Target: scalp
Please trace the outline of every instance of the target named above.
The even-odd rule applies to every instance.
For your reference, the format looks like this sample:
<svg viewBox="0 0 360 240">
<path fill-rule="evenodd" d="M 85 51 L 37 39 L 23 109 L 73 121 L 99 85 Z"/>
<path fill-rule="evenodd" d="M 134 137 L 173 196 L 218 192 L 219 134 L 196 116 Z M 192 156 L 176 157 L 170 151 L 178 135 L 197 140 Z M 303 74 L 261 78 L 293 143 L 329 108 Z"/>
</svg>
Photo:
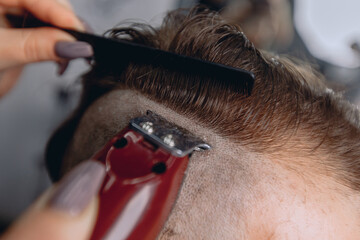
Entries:
<svg viewBox="0 0 360 240">
<path fill-rule="evenodd" d="M 242 32 L 239 26 L 228 23 L 215 13 L 203 8 L 196 8 L 190 11 L 176 11 L 169 13 L 162 26 L 157 29 L 137 24 L 132 26 L 113 29 L 108 36 L 112 38 L 121 39 L 189 56 L 224 64 L 253 72 L 256 76 L 254 88 L 250 97 L 246 96 L 227 81 L 226 76 L 222 79 L 207 78 L 199 74 L 189 74 L 170 70 L 155 66 L 130 63 L 125 66 L 118 66 L 121 72 L 95 64 L 90 72 L 84 76 L 84 92 L 82 101 L 70 124 L 72 129 L 69 133 L 73 133 L 86 109 L 97 99 L 104 94 L 114 89 L 131 89 L 187 118 L 196 122 L 201 126 L 222 137 L 246 147 L 252 151 L 269 156 L 290 169 L 304 169 L 333 178 L 351 188 L 360 190 L 360 147 L 359 112 L 339 95 L 329 90 L 320 75 L 310 67 L 302 63 L 296 63 L 286 58 L 273 56 L 256 49 Z"/>
</svg>

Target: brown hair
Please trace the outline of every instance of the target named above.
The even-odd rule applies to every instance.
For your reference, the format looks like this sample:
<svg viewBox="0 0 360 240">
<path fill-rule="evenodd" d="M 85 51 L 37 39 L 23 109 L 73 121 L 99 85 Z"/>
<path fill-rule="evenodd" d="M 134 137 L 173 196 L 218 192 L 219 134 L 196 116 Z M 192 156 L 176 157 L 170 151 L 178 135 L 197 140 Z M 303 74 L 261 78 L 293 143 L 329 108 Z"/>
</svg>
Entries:
<svg viewBox="0 0 360 240">
<path fill-rule="evenodd" d="M 48 145 L 47 161 L 52 177 L 56 180 L 60 178 L 61 159 L 79 121 L 85 110 L 93 101 L 114 88 L 133 89 L 156 101 L 213 130 L 218 134 L 260 153 L 272 156 L 288 166 L 299 164 L 310 167 L 315 166 L 314 170 L 333 176 L 342 183 L 354 189 L 360 190 L 360 160 L 358 112 L 340 96 L 326 88 L 321 76 L 304 64 L 296 64 L 288 59 L 271 56 L 256 49 L 246 37 L 239 26 L 226 23 L 220 16 L 209 10 L 198 7 L 190 11 L 180 10 L 170 12 L 159 29 L 137 24 L 127 27 L 112 29 L 107 35 L 112 38 L 118 38 L 173 52 L 252 71 L 256 76 L 254 88 L 251 96 L 247 97 L 228 84 L 226 79 L 218 81 L 199 75 L 172 71 L 158 67 L 130 63 L 120 72 L 95 65 L 83 78 L 84 90 L 81 104 L 73 116 L 55 135 Z"/>
</svg>

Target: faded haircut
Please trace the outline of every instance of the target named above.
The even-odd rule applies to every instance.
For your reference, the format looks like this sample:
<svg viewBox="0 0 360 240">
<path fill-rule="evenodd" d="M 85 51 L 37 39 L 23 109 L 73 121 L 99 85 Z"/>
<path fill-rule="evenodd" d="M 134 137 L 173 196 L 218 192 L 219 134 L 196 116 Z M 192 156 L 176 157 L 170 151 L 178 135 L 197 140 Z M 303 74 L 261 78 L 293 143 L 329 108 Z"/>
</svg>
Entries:
<svg viewBox="0 0 360 240">
<path fill-rule="evenodd" d="M 164 50 L 248 70 L 255 74 L 255 83 L 251 96 L 246 96 L 232 85 L 228 83 L 226 78 L 219 81 L 196 74 L 183 73 L 148 65 L 133 63 L 118 67 L 121 71 L 113 70 L 117 63 L 108 68 L 103 65 L 95 64 L 89 72 L 83 76 L 83 93 L 81 103 L 70 119 L 55 133 L 48 146 L 46 158 L 51 177 L 57 181 L 61 176 L 61 162 L 65 151 L 83 114 L 89 105 L 104 94 L 114 89 L 132 89 L 206 127 L 211 129 L 219 135 L 259 153 L 271 156 L 292 169 L 297 169 L 299 165 L 327 175 L 350 188 L 360 191 L 360 147 L 359 116 L 358 111 L 338 94 L 326 87 L 321 75 L 305 64 L 259 51 L 246 37 L 239 26 L 227 23 L 216 13 L 204 8 L 198 7 L 191 10 L 178 10 L 168 13 L 159 29 L 142 24 L 136 24 L 126 27 L 115 28 L 107 33 L 108 37 L 129 41 Z M 120 65 L 121 56 L 118 56 Z"/>
</svg>

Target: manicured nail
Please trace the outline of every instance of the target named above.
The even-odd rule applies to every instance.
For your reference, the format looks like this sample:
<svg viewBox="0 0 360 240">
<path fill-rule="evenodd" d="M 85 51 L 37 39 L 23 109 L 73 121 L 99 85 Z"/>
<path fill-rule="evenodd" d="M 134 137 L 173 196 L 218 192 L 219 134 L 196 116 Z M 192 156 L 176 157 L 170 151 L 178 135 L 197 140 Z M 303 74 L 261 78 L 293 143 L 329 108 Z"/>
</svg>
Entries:
<svg viewBox="0 0 360 240">
<path fill-rule="evenodd" d="M 58 2 L 65 7 L 70 10 L 73 11 L 73 9 L 71 5 L 68 0 L 57 0 L 57 2 Z"/>
<path fill-rule="evenodd" d="M 77 16 L 80 21 L 85 29 L 85 32 L 88 33 L 94 33 L 94 32 L 93 28 L 89 25 L 87 21 L 82 18 L 78 16 Z"/>
<path fill-rule="evenodd" d="M 93 56 L 93 50 L 91 45 L 85 42 L 78 41 L 72 42 L 64 41 L 60 41 L 55 44 L 55 52 L 58 57 L 68 59 L 85 58 Z"/>
<path fill-rule="evenodd" d="M 70 213 L 72 215 L 77 215 L 81 213 L 88 205 L 91 201 L 97 194 L 100 188 L 102 183 L 105 176 L 105 166 L 99 162 L 93 160 L 89 160 L 80 164 L 61 180 L 53 195 L 49 200 L 49 204 L 52 208 Z"/>
</svg>

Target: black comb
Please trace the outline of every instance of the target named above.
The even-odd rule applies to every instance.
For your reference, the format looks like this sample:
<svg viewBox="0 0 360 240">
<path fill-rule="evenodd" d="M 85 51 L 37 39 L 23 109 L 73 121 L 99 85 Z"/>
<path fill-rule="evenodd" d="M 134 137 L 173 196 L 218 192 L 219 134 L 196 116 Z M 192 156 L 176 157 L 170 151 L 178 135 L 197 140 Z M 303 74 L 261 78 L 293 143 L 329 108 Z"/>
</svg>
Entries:
<svg viewBox="0 0 360 240">
<path fill-rule="evenodd" d="M 254 84 L 254 74 L 246 70 L 208 61 L 202 60 L 197 58 L 181 55 L 166 51 L 118 39 L 107 38 L 92 34 L 79 32 L 72 30 L 55 27 L 74 36 L 77 40 L 89 43 L 94 48 L 94 60 L 98 63 L 105 65 L 111 62 L 111 67 L 116 67 L 114 61 L 120 58 L 130 62 L 148 64 L 165 68 L 166 69 L 179 71 L 187 73 L 194 73 L 216 78 L 222 81 L 229 81 L 236 87 L 237 91 L 250 95 Z M 26 17 L 7 14 L 6 18 L 13 27 L 18 28 L 28 28 L 48 26 L 54 27 L 31 16 Z M 117 56 L 113 58 L 110 56 Z"/>
</svg>

